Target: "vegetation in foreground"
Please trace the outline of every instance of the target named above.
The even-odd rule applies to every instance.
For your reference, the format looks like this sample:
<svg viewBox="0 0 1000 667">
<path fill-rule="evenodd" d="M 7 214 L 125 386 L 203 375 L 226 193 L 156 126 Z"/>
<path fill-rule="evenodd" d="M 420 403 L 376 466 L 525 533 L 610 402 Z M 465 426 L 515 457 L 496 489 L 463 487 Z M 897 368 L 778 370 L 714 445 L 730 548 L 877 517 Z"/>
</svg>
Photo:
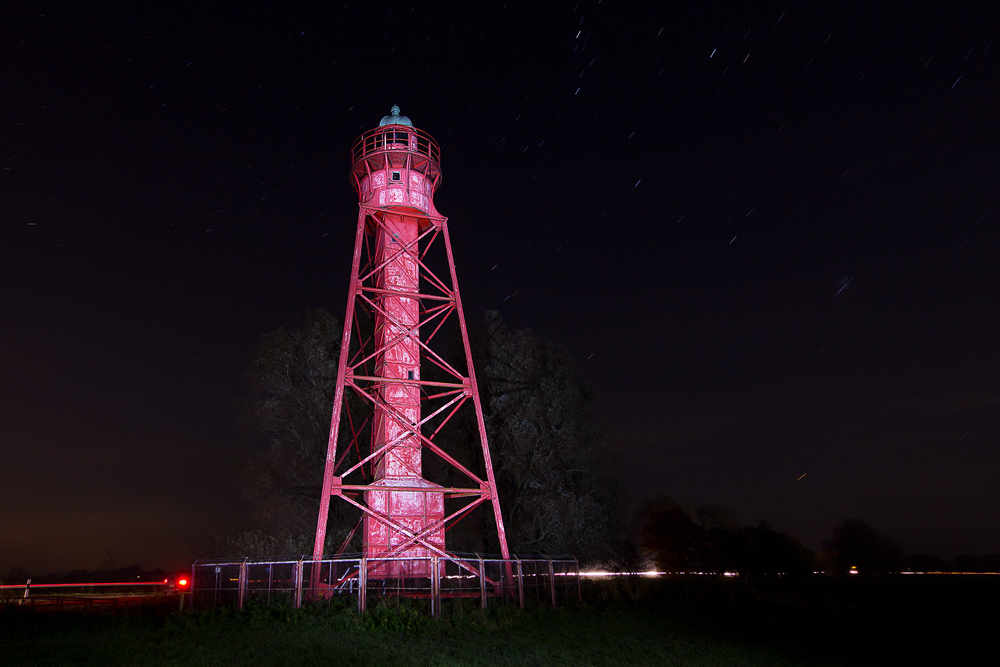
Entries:
<svg viewBox="0 0 1000 667">
<path fill-rule="evenodd" d="M 12 608 L 0 609 L 0 652 L 6 665 L 291 665 L 699 665 L 823 665 L 970 664 L 1000 630 L 1000 613 L 992 603 L 1000 589 L 1000 581 L 987 577 L 896 577 L 836 580 L 820 577 L 794 582 L 772 581 L 749 585 L 734 578 L 689 577 L 647 581 L 627 578 L 587 584 L 584 604 L 560 608 L 520 609 L 498 606 L 484 612 L 468 604 L 446 607 L 444 620 L 432 621 L 414 602 L 379 602 L 363 617 L 342 603 L 298 610 L 281 607 L 217 610 L 180 614 L 161 606 L 110 613 L 48 613 Z"/>
</svg>

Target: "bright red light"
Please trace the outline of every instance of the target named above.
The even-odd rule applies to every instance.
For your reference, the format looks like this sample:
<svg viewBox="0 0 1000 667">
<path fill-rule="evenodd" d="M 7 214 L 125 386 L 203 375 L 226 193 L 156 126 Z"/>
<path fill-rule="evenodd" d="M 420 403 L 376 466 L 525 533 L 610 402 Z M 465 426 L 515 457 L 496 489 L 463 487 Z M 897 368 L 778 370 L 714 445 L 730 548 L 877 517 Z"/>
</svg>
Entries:
<svg viewBox="0 0 1000 667">
<path fill-rule="evenodd" d="M 188 584 L 188 580 L 186 579 L 181 579 L 178 581 L 178 585 L 184 587 L 182 586 L 186 586 Z"/>
</svg>

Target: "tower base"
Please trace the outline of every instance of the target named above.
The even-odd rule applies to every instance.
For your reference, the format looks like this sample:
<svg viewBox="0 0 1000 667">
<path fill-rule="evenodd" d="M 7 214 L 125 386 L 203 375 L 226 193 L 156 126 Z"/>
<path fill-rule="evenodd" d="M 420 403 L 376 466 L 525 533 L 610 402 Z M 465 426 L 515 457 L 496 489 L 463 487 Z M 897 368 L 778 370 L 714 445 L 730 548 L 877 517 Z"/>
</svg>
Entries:
<svg viewBox="0 0 1000 667">
<path fill-rule="evenodd" d="M 409 477 L 387 477 L 372 483 L 373 487 L 384 486 L 390 489 L 365 491 L 365 502 L 372 511 L 392 518 L 393 522 L 411 534 L 418 534 L 435 523 L 441 524 L 422 538 L 428 543 L 444 552 L 445 547 L 444 510 L 444 494 L 440 486 L 421 478 Z M 364 534 L 363 551 L 366 558 L 377 560 L 382 557 L 395 559 L 380 565 L 376 564 L 369 571 L 368 577 L 378 579 L 421 577 L 431 577 L 430 558 L 440 555 L 424 545 L 412 542 L 408 534 L 366 514 L 363 525 Z M 400 490 L 401 487 L 415 489 L 411 491 Z M 415 560 L 397 560 L 411 558 Z M 408 546 L 400 547 L 409 542 Z"/>
</svg>

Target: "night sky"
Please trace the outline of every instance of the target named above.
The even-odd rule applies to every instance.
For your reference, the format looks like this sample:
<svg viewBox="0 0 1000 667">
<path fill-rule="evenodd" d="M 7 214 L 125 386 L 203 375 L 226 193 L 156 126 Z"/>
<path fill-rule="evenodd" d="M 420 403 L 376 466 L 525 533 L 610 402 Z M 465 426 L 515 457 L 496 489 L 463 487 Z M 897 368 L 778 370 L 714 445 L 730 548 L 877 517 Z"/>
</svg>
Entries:
<svg viewBox="0 0 1000 667">
<path fill-rule="evenodd" d="M 97 567 L 109 550 L 120 565 L 179 567 L 190 562 L 204 533 L 245 527 L 231 462 L 262 447 L 237 430 L 234 402 L 243 392 L 246 364 L 266 331 L 294 327 L 298 312 L 320 306 L 343 316 L 357 205 L 348 177 L 351 143 L 395 105 L 442 144 L 444 181 L 435 202 L 450 223 L 466 312 L 500 311 L 509 325 L 566 345 L 595 391 L 597 415 L 619 459 L 607 471 L 622 476 L 635 501 L 658 494 L 728 506 L 746 523 L 765 519 L 817 550 L 840 519 L 857 515 L 900 541 L 908 553 L 1000 552 L 1000 270 L 1000 15 L 917 3 L 683 4 L 603 1 L 529 3 L 274 3 L 82 9 L 86 3 L 28 3 L 0 10 L 0 572 L 21 565 L 35 572 Z"/>
</svg>

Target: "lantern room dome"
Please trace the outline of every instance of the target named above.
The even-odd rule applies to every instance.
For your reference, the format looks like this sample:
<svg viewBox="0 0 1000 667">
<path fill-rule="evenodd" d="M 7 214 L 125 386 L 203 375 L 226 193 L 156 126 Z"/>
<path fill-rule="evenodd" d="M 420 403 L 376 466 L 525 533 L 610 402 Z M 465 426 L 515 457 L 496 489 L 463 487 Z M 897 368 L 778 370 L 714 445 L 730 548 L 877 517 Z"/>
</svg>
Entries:
<svg viewBox="0 0 1000 667">
<path fill-rule="evenodd" d="M 395 125 L 412 126 L 412 123 L 408 117 L 400 115 L 400 108 L 396 105 L 391 106 L 391 114 L 383 117 L 378 126 Z"/>
</svg>

